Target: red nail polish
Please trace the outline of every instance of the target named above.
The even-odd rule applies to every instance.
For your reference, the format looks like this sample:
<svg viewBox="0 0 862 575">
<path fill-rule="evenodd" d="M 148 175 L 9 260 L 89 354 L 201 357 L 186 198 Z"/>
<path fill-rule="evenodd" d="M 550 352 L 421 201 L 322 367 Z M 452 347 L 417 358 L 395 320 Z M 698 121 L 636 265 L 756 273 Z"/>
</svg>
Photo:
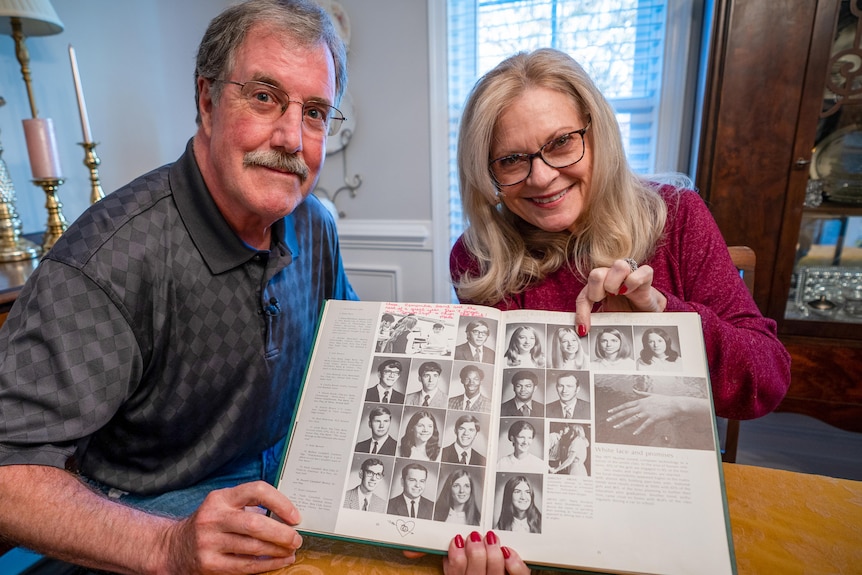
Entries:
<svg viewBox="0 0 862 575">
<path fill-rule="evenodd" d="M 623 296 L 626 292 L 627 294 L 627 288 L 623 283 L 619 289 L 619 290 L 617 295 Z"/>
<path fill-rule="evenodd" d="M 491 545 L 495 545 L 499 542 L 497 537 L 496 534 L 492 531 L 488 531 L 486 535 L 486 543 Z"/>
<path fill-rule="evenodd" d="M 460 534 L 456 534 L 455 538 L 454 539 L 455 546 L 458 548 L 464 548 L 464 542 L 463 538 Z"/>
<path fill-rule="evenodd" d="M 469 537 L 471 541 L 474 542 L 481 542 L 482 538 L 480 534 L 476 531 L 472 531 Z"/>
<path fill-rule="evenodd" d="M 501 546 L 501 551 L 504 557 L 504 559 L 509 559 L 511 555 L 510 551 L 507 547 L 503 546 L 502 548 Z"/>
<path fill-rule="evenodd" d="M 586 326 L 582 325 L 577 325 L 577 332 L 580 338 L 581 337 L 585 337 L 587 334 L 587 330 Z"/>
</svg>

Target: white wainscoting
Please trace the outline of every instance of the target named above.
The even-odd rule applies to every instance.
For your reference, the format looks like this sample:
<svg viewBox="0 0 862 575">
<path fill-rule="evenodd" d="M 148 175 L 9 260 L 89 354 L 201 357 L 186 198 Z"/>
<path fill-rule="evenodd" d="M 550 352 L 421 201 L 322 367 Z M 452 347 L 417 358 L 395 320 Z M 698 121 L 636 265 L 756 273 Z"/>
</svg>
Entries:
<svg viewBox="0 0 862 575">
<path fill-rule="evenodd" d="M 348 218 L 338 221 L 341 252 L 347 274 L 360 299 L 372 301 L 434 302 L 434 294 L 432 225 L 430 221 L 418 220 L 352 220 Z"/>
</svg>

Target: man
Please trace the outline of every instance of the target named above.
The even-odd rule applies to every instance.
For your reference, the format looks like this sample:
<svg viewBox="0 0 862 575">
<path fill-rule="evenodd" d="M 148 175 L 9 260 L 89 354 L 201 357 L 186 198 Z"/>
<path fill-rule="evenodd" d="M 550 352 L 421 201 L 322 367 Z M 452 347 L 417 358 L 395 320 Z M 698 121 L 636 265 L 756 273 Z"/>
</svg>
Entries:
<svg viewBox="0 0 862 575">
<path fill-rule="evenodd" d="M 371 438 L 358 442 L 355 447 L 356 452 L 386 455 L 395 455 L 397 443 L 396 440 L 389 435 L 389 430 L 391 422 L 391 413 L 389 409 L 383 406 L 378 406 L 371 409 L 368 416 L 368 424 L 371 430 Z"/>
<path fill-rule="evenodd" d="M 374 493 L 380 480 L 384 478 L 384 466 L 382 461 L 376 458 L 370 458 L 363 461 L 359 473 L 360 483 L 355 487 L 346 491 L 343 508 L 381 513 L 386 513 L 387 504 L 385 500 Z"/>
<path fill-rule="evenodd" d="M 561 444 L 564 437 L 571 432 L 571 423 L 566 422 L 562 423 L 552 422 L 550 425 L 550 432 L 548 438 L 548 459 L 549 467 L 553 470 L 564 456 L 561 452 Z"/>
<path fill-rule="evenodd" d="M 495 363 L 495 354 L 494 350 L 484 344 L 490 335 L 490 328 L 487 322 L 481 319 L 476 319 L 469 322 L 465 328 L 466 334 L 466 342 L 455 347 L 454 359 L 486 363 Z"/>
<path fill-rule="evenodd" d="M 542 417 L 544 414 L 544 407 L 542 403 L 534 399 L 533 396 L 538 386 L 538 376 L 534 372 L 527 370 L 519 370 L 512 375 L 511 382 L 515 396 L 501 405 L 501 416 Z"/>
<path fill-rule="evenodd" d="M 547 405 L 547 417 L 551 418 L 572 419 L 590 419 L 591 415 L 590 405 L 589 401 L 577 398 L 580 388 L 579 378 L 575 372 L 563 371 L 556 374 L 556 381 L 555 388 L 559 399 Z M 586 378 L 586 374 L 582 377 Z"/>
<path fill-rule="evenodd" d="M 442 368 L 439 363 L 433 361 L 429 361 L 421 364 L 418 370 L 418 374 L 421 385 L 421 389 L 406 396 L 405 405 L 429 407 L 446 408 L 448 404 L 447 399 L 447 392 L 445 386 L 440 386 L 440 376 L 442 372 Z"/>
<path fill-rule="evenodd" d="M 426 467 L 417 463 L 409 463 L 402 468 L 401 477 L 402 493 L 388 501 L 387 512 L 392 515 L 399 515 L 413 518 L 432 519 L 433 501 L 423 496 L 427 481 L 428 472 Z"/>
<path fill-rule="evenodd" d="M 365 401 L 385 403 L 391 403 L 402 404 L 404 401 L 404 394 L 394 388 L 399 379 L 403 369 L 400 361 L 392 359 L 381 362 L 377 369 L 378 373 L 378 382 L 366 391 Z"/>
<path fill-rule="evenodd" d="M 343 270 L 334 221 L 310 193 L 319 177 L 327 135 L 342 116 L 336 109 L 347 80 L 344 47 L 325 12 L 308 0 L 254 0 L 230 7 L 212 21 L 200 45 L 195 68 L 197 131 L 178 162 L 148 173 L 95 204 L 66 230 L 25 285 L 0 334 L 0 533 L 11 541 L 94 569 L 131 573 L 247 573 L 249 560 L 257 571 L 277 570 L 294 562 L 301 538 L 292 527 L 301 519 L 294 505 L 271 485 L 312 344 L 319 309 L 327 298 L 356 299 Z M 264 507 L 285 521 L 244 510 Z"/>
<path fill-rule="evenodd" d="M 422 353 L 426 354 L 449 355 L 450 351 L 447 349 L 448 345 L 448 340 L 444 330 L 445 327 L 442 323 L 436 322 L 432 326 L 432 331 L 427 336 L 425 344 L 422 349 Z"/>
<path fill-rule="evenodd" d="M 442 450 L 442 461 L 446 463 L 457 463 L 482 466 L 486 465 L 486 458 L 474 449 L 473 450 L 472 445 L 481 430 L 480 422 L 474 415 L 462 415 L 456 420 L 455 427 L 455 441 L 451 444 Z"/>
<path fill-rule="evenodd" d="M 543 459 L 529 452 L 535 436 L 535 427 L 527 421 L 517 420 L 508 429 L 507 436 L 513 447 L 513 453 L 500 458 L 497 462 L 497 472 L 503 472 L 513 471 L 543 473 L 547 469 Z"/>
<path fill-rule="evenodd" d="M 483 412 L 490 412 L 491 405 L 490 398 L 483 394 L 481 389 L 481 385 L 484 379 L 484 372 L 478 367 L 474 365 L 467 365 L 460 370 L 459 374 L 459 378 L 464 388 L 464 394 L 450 398 L 448 402 L 448 409 L 453 410 L 457 410 Z"/>
</svg>

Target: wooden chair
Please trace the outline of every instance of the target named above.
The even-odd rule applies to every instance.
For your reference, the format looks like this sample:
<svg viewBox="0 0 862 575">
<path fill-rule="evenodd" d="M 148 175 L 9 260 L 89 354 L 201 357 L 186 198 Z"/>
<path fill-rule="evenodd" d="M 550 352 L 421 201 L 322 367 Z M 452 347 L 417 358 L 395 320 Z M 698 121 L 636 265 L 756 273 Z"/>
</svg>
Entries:
<svg viewBox="0 0 862 575">
<path fill-rule="evenodd" d="M 752 249 L 746 246 L 728 246 L 732 261 L 738 270 L 750 293 L 754 293 L 756 255 Z M 722 452 L 722 459 L 724 462 L 735 463 L 737 454 L 738 443 L 740 428 L 740 420 L 728 419 L 726 428 L 724 448 Z"/>
</svg>

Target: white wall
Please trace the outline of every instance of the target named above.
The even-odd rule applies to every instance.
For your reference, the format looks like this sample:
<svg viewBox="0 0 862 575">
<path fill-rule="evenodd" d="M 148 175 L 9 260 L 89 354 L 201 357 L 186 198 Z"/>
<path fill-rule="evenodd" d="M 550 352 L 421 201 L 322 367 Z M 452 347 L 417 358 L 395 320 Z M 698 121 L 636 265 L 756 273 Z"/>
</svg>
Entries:
<svg viewBox="0 0 862 575">
<path fill-rule="evenodd" d="M 66 219 L 72 221 L 89 205 L 89 173 L 83 163 L 82 135 L 67 50 L 69 43 L 75 47 L 96 150 L 102 162 L 99 169 L 103 190 L 108 193 L 144 172 L 176 159 L 195 130 L 193 69 L 196 47 L 210 19 L 228 4 L 230 0 L 53 0 L 53 4 L 66 29 L 59 35 L 27 38 L 38 115 L 53 119 L 66 183 L 58 191 Z M 355 135 L 346 152 L 329 156 L 319 184 L 332 192 L 343 184 L 345 157 L 349 178 L 358 173 L 363 181 L 354 199 L 344 192 L 336 201 L 347 217 L 339 222 L 346 265 L 362 298 L 430 301 L 434 298 L 430 146 L 428 6 L 425 0 L 340 0 L 351 21 L 351 38 L 348 56 L 351 94 L 356 118 Z M 44 230 L 47 217 L 44 192 L 32 184 L 21 120 L 31 115 L 11 36 L 0 37 L 0 93 L 8 104 L 0 109 L 0 144 L 17 192 L 17 209 L 26 233 Z"/>
<path fill-rule="evenodd" d="M 178 157 L 195 128 L 192 72 L 196 46 L 212 14 L 227 2 L 189 1 L 178 3 L 162 0 L 155 2 L 118 2 L 110 0 L 89 0 L 85 2 L 55 0 L 53 4 L 66 29 L 58 35 L 27 38 L 35 97 L 40 116 L 53 119 L 65 181 L 59 192 L 65 217 L 71 221 L 87 207 L 89 196 L 89 173 L 83 162 L 82 135 L 67 49 L 69 43 L 75 47 L 94 140 L 100 144 L 95 149 L 102 162 L 99 171 L 104 192 L 110 192 L 140 174 Z M 4 156 L 17 190 L 19 212 L 25 232 L 41 231 L 46 223 L 45 194 L 30 182 L 31 174 L 20 120 L 31 115 L 11 36 L 0 37 L 0 88 L 8 104 L 0 110 L 0 139 L 5 149 Z"/>
</svg>

